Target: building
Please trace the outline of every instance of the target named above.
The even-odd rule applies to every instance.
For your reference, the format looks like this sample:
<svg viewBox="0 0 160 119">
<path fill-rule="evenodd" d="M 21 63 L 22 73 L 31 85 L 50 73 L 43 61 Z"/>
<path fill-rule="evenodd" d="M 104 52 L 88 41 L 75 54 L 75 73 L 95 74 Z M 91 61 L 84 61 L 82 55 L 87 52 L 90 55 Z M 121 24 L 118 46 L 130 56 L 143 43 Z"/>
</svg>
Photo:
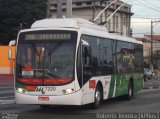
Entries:
<svg viewBox="0 0 160 119">
<path fill-rule="evenodd" d="M 136 40 L 144 42 L 143 43 L 143 57 L 146 57 L 144 58 L 149 57 L 151 56 L 151 42 L 147 40 L 144 39 L 146 38 L 136 38 Z"/>
<path fill-rule="evenodd" d="M 105 0 L 103 2 L 99 2 L 103 0 L 73 0 L 72 1 L 72 9 L 73 7 L 72 17 L 75 18 L 79 17 L 82 18 L 93 21 L 92 20 L 99 14 L 99 12 L 102 10 L 108 5 L 110 4 L 109 0 Z M 131 17 L 133 14 L 131 11 L 131 5 L 127 4 L 126 4 L 122 7 L 121 7 L 119 11 L 118 10 L 107 24 L 106 26 L 109 32 L 119 34 L 125 36 L 130 36 L 131 32 Z M 99 24 L 105 21 L 117 8 L 121 6 L 124 2 L 117 0 L 117 2 L 111 5 L 100 17 L 97 21 L 98 25 Z M 57 0 L 48 0 L 49 12 L 49 17 L 56 18 L 57 18 Z M 66 16 L 66 0 L 62 0 L 62 16 Z M 110 0 L 110 1 L 114 1 L 112 0 Z"/>
<path fill-rule="evenodd" d="M 151 35 L 144 35 L 144 37 L 142 38 L 136 38 L 137 40 L 142 41 L 144 45 L 143 47 L 144 53 L 143 52 L 144 58 L 144 63 L 150 65 L 151 61 L 151 59 L 152 57 L 153 63 L 154 70 L 155 69 L 160 69 L 160 35 L 152 35 L 153 37 L 153 43 L 152 45 L 151 43 Z M 151 57 L 151 52 L 151 51 L 152 49 L 152 53 L 153 53 Z M 151 45 L 153 46 L 151 48 Z M 153 47 L 153 50 L 152 48 Z"/>
<path fill-rule="evenodd" d="M 8 60 L 8 51 L 11 50 L 12 50 L 13 56 L 14 58 L 15 56 L 16 47 L 14 46 L 9 47 L 11 46 L 0 46 L 0 51 L 2 51 L 0 57 L 0 75 L 2 75 L 6 74 L 4 75 L 9 74 L 14 74 L 14 67 L 15 69 L 14 64 L 14 60 Z"/>
<path fill-rule="evenodd" d="M 160 35 L 152 35 L 153 37 L 153 55 L 160 55 Z M 144 35 L 144 38 L 149 41 L 151 41 L 151 35 Z"/>
</svg>

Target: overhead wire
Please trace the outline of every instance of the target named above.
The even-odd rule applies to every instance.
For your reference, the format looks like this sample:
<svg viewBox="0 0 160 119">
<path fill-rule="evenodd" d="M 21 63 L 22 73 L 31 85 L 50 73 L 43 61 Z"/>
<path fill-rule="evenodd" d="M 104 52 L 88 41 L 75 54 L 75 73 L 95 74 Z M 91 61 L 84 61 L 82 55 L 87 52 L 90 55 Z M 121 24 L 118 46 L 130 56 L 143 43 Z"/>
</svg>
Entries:
<svg viewBox="0 0 160 119">
<path fill-rule="evenodd" d="M 159 13 L 160 11 L 160 7 L 156 5 L 151 3 L 148 1 L 143 0 L 139 1 L 138 0 L 134 0 L 134 4 L 136 4 L 142 7 L 144 7 L 151 10 L 155 11 Z M 160 18 L 156 16 L 157 17 L 148 17 L 140 15 L 138 16 L 133 16 L 132 18 L 146 19 L 154 20 L 153 19 L 155 20 L 160 19 Z M 150 35 L 150 32 L 146 32 L 142 33 L 133 33 L 134 35 L 139 34 L 148 34 L 149 33 Z M 154 28 L 157 24 L 157 23 L 153 26 Z M 151 21 L 147 22 L 150 23 L 151 23 Z M 132 22 L 131 22 L 132 24 L 134 23 Z M 159 2 L 160 2 L 160 1 L 156 1 Z M 133 5 L 133 2 L 132 3 Z"/>
<path fill-rule="evenodd" d="M 150 5 L 159 9 L 160 9 L 160 7 L 155 4 L 151 3 L 147 0 L 148 1 L 144 0 L 143 1 Z"/>
<path fill-rule="evenodd" d="M 160 12 L 160 10 L 157 8 L 159 7 L 151 3 L 144 0 L 142 1 L 134 0 L 133 2 L 132 0 L 132 5 L 133 3 L 141 6 L 142 7 L 146 7 L 144 8 L 150 9 L 157 12 Z M 151 20 L 156 19 L 154 20 L 160 19 L 160 16 L 155 18 L 156 17 L 148 17 L 140 15 L 136 15 L 138 16 L 134 16 L 131 18 L 145 19 Z M 143 22 L 130 22 L 133 24 L 142 24 L 146 23 L 146 24 L 151 22 L 149 21 L 145 21 Z M 76 15 L 73 16 L 92 16 L 90 15 L 81 15 L 83 14 L 79 15 L 76 14 Z M 146 34 L 144 33 L 132 33 L 135 34 Z M 122 22 L 117 22 L 120 23 L 124 23 Z M 113 24 L 117 24 L 115 23 L 110 23 Z M 97 2 L 96 5 L 98 5 Z M 147 31 L 146 33 L 148 33 Z"/>
<path fill-rule="evenodd" d="M 148 8 L 155 11 L 160 12 L 160 10 L 150 6 L 149 5 L 139 1 L 135 0 L 136 4 L 137 4 L 144 7 Z"/>
</svg>

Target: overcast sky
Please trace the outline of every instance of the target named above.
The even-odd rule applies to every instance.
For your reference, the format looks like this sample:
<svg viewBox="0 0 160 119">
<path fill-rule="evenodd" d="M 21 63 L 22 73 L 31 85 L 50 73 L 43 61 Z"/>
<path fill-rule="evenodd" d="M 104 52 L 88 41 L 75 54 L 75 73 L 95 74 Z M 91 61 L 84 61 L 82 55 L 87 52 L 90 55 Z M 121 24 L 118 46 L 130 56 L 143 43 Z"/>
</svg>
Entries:
<svg viewBox="0 0 160 119">
<path fill-rule="evenodd" d="M 131 25 L 132 29 L 133 27 L 133 36 L 137 37 L 141 37 L 145 34 L 150 34 L 151 32 L 151 20 L 156 21 L 154 20 L 159 21 L 160 19 L 160 0 L 129 0 L 131 1 L 127 0 L 121 0 L 126 2 L 129 1 L 128 3 L 132 5 L 132 12 L 135 14 L 132 16 Z M 154 27 L 153 30 L 155 34 L 159 34 L 160 36 L 160 23 L 154 23 Z"/>
</svg>

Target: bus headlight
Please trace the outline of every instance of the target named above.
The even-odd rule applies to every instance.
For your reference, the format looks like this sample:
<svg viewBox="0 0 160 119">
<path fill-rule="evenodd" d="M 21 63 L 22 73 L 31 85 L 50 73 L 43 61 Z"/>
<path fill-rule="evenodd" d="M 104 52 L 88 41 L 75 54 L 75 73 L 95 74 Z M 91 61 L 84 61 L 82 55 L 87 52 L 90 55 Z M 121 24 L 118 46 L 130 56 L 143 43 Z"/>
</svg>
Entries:
<svg viewBox="0 0 160 119">
<path fill-rule="evenodd" d="M 16 92 L 21 93 L 27 93 L 27 90 L 26 90 L 22 88 L 16 88 Z"/>
<path fill-rule="evenodd" d="M 74 92 L 74 89 L 65 89 L 61 92 L 64 94 L 69 94 Z"/>
</svg>

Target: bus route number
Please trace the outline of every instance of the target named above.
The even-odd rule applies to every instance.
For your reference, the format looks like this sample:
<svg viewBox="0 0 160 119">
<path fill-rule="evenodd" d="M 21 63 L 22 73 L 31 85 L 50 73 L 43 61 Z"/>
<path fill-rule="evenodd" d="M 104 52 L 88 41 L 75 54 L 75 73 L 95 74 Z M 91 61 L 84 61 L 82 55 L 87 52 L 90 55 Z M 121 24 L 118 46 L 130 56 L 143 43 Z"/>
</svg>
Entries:
<svg viewBox="0 0 160 119">
<path fill-rule="evenodd" d="M 56 91 L 56 88 L 54 87 L 46 87 L 45 86 L 44 91 Z"/>
</svg>

